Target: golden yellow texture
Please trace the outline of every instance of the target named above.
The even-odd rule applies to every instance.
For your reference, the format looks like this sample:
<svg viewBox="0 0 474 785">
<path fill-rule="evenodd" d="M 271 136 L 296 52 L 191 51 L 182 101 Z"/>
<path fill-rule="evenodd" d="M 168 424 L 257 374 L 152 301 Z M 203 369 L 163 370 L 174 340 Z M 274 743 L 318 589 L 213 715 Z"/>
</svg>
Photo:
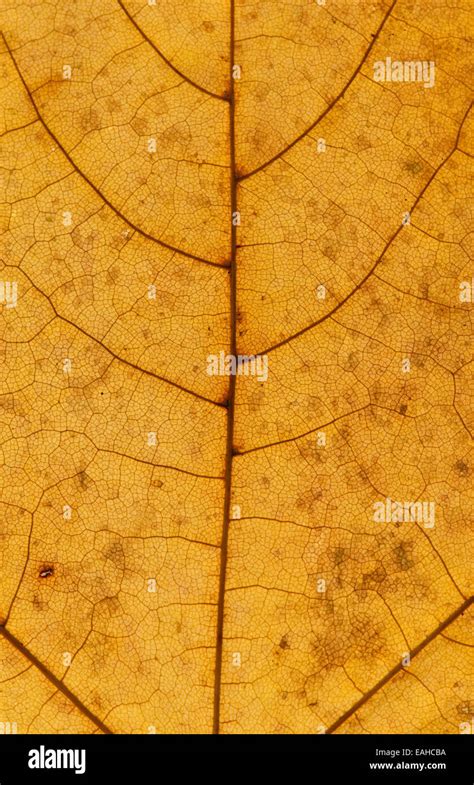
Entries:
<svg viewBox="0 0 474 785">
<path fill-rule="evenodd" d="M 474 449 L 472 204 L 472 99 L 466 37 L 472 28 L 472 10 L 463 0 L 169 0 L 2 0 L 0 11 L 0 357 L 0 723 L 15 723 L 20 733 L 459 733 L 471 717 L 474 695 L 473 574 Z M 256 374 L 209 374 L 209 356 L 234 355 L 268 358 L 268 380 Z M 375 504 L 432 504 L 433 518 L 375 520 Z M 413 62 L 402 80 L 376 78 L 377 64 Z"/>
</svg>

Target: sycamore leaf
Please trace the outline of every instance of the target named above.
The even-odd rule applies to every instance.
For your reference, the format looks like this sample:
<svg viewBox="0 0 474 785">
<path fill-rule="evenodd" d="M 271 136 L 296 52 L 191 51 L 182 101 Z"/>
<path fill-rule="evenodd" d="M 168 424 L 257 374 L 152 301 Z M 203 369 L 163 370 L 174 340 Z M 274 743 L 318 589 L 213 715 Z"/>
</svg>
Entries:
<svg viewBox="0 0 474 785">
<path fill-rule="evenodd" d="M 113 0 L 61 2 L 3 0 L 0 13 L 1 203 L 0 559 L 0 729 L 5 732 L 226 733 L 474 732 L 474 666 L 472 625 L 473 383 L 472 151 L 472 118 L 465 36 L 470 22 L 466 4 L 399 0 L 213 0 Z"/>
</svg>

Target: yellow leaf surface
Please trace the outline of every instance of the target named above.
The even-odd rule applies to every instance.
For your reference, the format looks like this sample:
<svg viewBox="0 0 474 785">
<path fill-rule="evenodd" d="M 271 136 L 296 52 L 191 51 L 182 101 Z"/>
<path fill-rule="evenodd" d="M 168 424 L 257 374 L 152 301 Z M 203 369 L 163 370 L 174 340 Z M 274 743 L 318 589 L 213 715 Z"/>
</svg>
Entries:
<svg viewBox="0 0 474 785">
<path fill-rule="evenodd" d="M 466 37 L 473 18 L 461 0 L 323 0 L 95 1 L 3 0 L 0 12 L 1 328 L 0 431 L 0 721 L 25 733 L 445 733 L 474 732 L 473 539 L 474 473 L 472 198 L 472 124 Z M 243 357 L 233 373 L 209 372 L 209 358 Z"/>
</svg>

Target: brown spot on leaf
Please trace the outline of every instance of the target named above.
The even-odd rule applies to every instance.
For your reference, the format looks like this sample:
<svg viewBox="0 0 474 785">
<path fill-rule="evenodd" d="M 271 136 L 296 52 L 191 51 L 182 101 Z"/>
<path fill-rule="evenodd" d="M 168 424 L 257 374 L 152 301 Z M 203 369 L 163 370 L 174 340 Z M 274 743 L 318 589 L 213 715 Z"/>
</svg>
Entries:
<svg viewBox="0 0 474 785">
<path fill-rule="evenodd" d="M 333 559 L 334 565 L 338 566 L 339 565 L 347 558 L 348 549 L 343 547 L 336 547 L 334 551 Z"/>
<path fill-rule="evenodd" d="M 396 562 L 399 568 L 404 571 L 408 570 L 413 567 L 414 563 L 411 557 L 411 553 L 413 546 L 411 542 L 402 542 L 393 549 Z"/>
<path fill-rule="evenodd" d="M 455 469 L 457 473 L 461 476 L 468 476 L 470 473 L 470 468 L 468 464 L 462 460 L 458 460 L 455 465 Z"/>
</svg>

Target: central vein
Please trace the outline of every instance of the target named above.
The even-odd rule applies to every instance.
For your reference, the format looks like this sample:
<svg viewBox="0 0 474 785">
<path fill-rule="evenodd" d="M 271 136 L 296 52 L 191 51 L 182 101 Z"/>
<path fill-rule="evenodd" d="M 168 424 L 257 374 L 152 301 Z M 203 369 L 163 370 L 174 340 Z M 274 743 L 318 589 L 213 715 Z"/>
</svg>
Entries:
<svg viewBox="0 0 474 785">
<path fill-rule="evenodd" d="M 229 391 L 227 405 L 227 425 L 225 467 L 225 484 L 219 584 L 214 692 L 214 706 L 213 733 L 219 734 L 221 693 L 224 615 L 224 608 L 229 530 L 232 474 L 234 421 L 236 377 L 233 373 L 229 378 Z M 230 279 L 229 291 L 230 303 L 230 345 L 229 354 L 237 356 L 236 335 L 236 230 L 234 216 L 237 212 L 237 182 L 235 162 L 235 96 L 233 72 L 235 43 L 235 0 L 230 0 L 230 46 L 229 67 L 230 71 L 229 106 L 230 206 L 230 218 L 231 238 L 229 275 Z"/>
</svg>

